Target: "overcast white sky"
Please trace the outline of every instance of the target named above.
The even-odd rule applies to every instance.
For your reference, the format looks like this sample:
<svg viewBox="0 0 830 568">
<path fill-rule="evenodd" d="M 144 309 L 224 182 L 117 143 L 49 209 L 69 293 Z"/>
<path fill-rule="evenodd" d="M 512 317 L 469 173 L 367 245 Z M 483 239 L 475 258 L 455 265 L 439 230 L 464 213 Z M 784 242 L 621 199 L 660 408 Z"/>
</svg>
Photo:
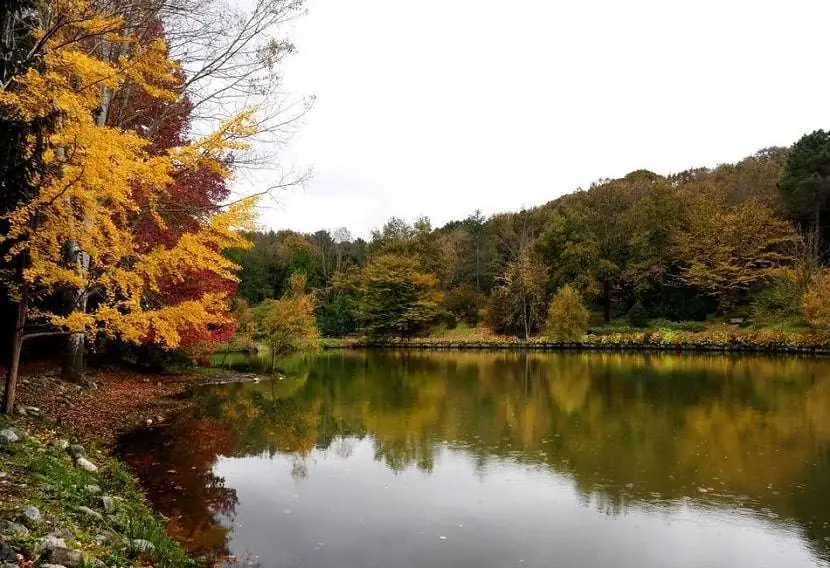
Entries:
<svg viewBox="0 0 830 568">
<path fill-rule="evenodd" d="M 300 52 L 286 65 L 286 87 L 299 95 L 317 95 L 317 105 L 285 154 L 285 160 L 314 168 L 315 176 L 307 187 L 280 194 L 278 204 L 266 203 L 260 220 L 265 227 L 306 231 L 344 226 L 362 237 L 390 217 L 428 215 L 436 226 L 467 215 L 478 207 L 488 214 L 541 204 L 602 177 L 617 177 L 640 167 L 663 173 L 736 160 L 770 145 L 789 145 L 806 132 L 830 126 L 830 50 L 827 46 L 830 0 L 515 0 L 497 2 L 489 0 L 308 0 L 308 14 L 298 22 L 292 36 Z"/>
</svg>

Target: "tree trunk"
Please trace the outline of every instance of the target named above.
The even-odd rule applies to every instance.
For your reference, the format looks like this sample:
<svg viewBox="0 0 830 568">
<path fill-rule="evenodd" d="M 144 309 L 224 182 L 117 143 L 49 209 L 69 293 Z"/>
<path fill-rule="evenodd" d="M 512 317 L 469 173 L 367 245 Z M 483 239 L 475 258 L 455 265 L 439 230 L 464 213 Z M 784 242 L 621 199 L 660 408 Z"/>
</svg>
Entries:
<svg viewBox="0 0 830 568">
<path fill-rule="evenodd" d="M 480 279 L 479 256 L 479 238 L 477 234 L 475 244 L 475 260 L 476 288 L 478 292 L 481 292 Z"/>
<path fill-rule="evenodd" d="M 70 334 L 65 351 L 62 369 L 62 380 L 81 384 L 85 383 L 84 368 L 85 334 L 82 332 Z M 85 276 L 89 266 L 89 257 L 78 248 L 76 243 L 71 243 L 70 262 L 77 267 L 79 274 Z M 84 289 L 74 292 L 71 304 L 71 312 L 86 312 L 88 295 Z"/>
<path fill-rule="evenodd" d="M 28 303 L 28 292 L 24 289 L 21 295 L 21 298 L 17 305 L 17 314 L 14 332 L 11 358 L 8 372 L 5 383 L 5 387 L 2 410 L 6 414 L 11 414 L 14 407 L 19 367 L 19 363 L 22 350 Z"/>
<path fill-rule="evenodd" d="M 609 282 L 605 281 L 603 284 L 603 315 L 605 323 L 610 323 L 611 319 L 611 310 L 610 287 Z"/>
<path fill-rule="evenodd" d="M 84 364 L 85 338 L 83 333 L 74 333 L 69 335 L 67 346 L 64 355 L 64 359 L 62 367 L 62 379 L 71 382 L 81 384 L 85 383 Z"/>
<path fill-rule="evenodd" d="M 63 380 L 81 384 L 85 382 L 84 371 L 84 361 L 85 337 L 84 333 L 71 333 L 65 351 L 62 372 Z M 80 249 L 76 241 L 71 241 L 69 245 L 69 263 L 76 268 L 80 276 L 85 279 L 89 270 L 90 262 L 89 255 Z M 101 93 L 101 106 L 100 111 L 96 117 L 96 126 L 105 127 L 113 94 L 110 88 L 104 87 Z M 72 312 L 78 311 L 82 313 L 86 311 L 88 295 L 87 291 L 82 288 L 74 293 L 70 307 Z M 105 46 L 106 60 L 110 58 L 109 46 Z"/>
<path fill-rule="evenodd" d="M 813 245 L 814 249 L 813 253 L 816 260 L 821 260 L 821 221 L 821 203 L 817 202 L 815 207 L 814 216 L 814 241 Z"/>
</svg>

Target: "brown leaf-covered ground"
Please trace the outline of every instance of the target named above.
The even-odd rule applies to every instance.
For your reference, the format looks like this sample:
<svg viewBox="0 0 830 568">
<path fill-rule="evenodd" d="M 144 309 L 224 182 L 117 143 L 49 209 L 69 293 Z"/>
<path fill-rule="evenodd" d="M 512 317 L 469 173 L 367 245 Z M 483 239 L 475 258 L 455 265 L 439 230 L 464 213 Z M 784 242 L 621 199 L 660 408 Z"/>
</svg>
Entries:
<svg viewBox="0 0 830 568">
<path fill-rule="evenodd" d="M 100 442 L 106 445 L 113 444 L 119 432 L 144 424 L 162 421 L 189 403 L 185 400 L 173 398 L 206 379 L 197 374 L 144 373 L 121 369 L 89 370 L 86 377 L 89 384 L 82 386 L 60 380 L 59 368 L 53 365 L 41 363 L 23 367 L 17 397 L 18 404 L 27 407 L 36 407 L 49 419 L 70 429 L 81 438 Z"/>
</svg>

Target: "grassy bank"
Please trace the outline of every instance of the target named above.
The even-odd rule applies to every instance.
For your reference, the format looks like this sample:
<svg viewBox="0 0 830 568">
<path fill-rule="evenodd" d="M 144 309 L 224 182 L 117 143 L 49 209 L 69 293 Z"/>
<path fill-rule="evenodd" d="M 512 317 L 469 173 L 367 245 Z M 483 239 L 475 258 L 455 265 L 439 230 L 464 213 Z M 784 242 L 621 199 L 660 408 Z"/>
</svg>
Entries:
<svg viewBox="0 0 830 568">
<path fill-rule="evenodd" d="M 701 331 L 686 331 L 681 329 L 619 330 L 608 329 L 594 330 L 577 341 L 563 341 L 541 336 L 526 340 L 513 337 L 493 335 L 482 329 L 454 331 L 421 338 L 402 339 L 398 338 L 382 339 L 355 338 L 327 339 L 323 344 L 324 349 L 381 347 L 431 349 L 519 349 L 552 350 L 578 349 L 593 350 L 626 350 L 742 352 L 799 353 L 830 354 L 830 338 L 820 334 L 780 329 L 745 329 L 729 326 L 707 327 Z"/>
<path fill-rule="evenodd" d="M 148 566 L 173 567 L 198 565 L 181 546 L 165 534 L 165 520 L 155 515 L 147 504 L 137 481 L 114 456 L 113 447 L 119 433 L 145 424 L 163 422 L 190 403 L 175 396 L 199 384 L 215 380 L 218 372 L 223 380 L 237 380 L 236 375 L 215 371 L 185 374 L 161 373 L 150 374 L 121 369 L 91 370 L 86 374 L 89 384 L 83 387 L 61 381 L 58 369 L 49 363 L 27 365 L 22 375 L 18 393 L 19 405 L 13 417 L 0 416 L 0 565 L 35 566 L 48 563 L 74 568 L 82 566 Z M 81 458 L 89 461 L 97 471 L 87 471 Z"/>
<path fill-rule="evenodd" d="M 0 564 L 27 566 L 49 563 L 73 568 L 91 566 L 132 566 L 149 565 L 163 567 L 195 566 L 194 562 L 177 543 L 166 536 L 163 523 L 147 506 L 138 485 L 128 471 L 102 448 L 88 443 L 84 446 L 70 444 L 72 433 L 52 428 L 46 420 L 28 417 L 15 419 L 0 418 L 0 540 Z"/>
</svg>

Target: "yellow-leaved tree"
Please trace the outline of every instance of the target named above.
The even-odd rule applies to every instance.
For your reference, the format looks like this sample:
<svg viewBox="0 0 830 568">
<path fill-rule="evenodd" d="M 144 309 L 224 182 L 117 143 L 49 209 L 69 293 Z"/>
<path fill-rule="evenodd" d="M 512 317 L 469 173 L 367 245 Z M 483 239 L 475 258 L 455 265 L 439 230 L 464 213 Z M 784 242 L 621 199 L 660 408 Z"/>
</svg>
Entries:
<svg viewBox="0 0 830 568">
<path fill-rule="evenodd" d="M 545 326 L 545 334 L 549 337 L 562 341 L 577 341 L 583 338 L 587 330 L 590 314 L 588 310 L 583 304 L 581 296 L 577 290 L 569 285 L 565 285 L 557 291 L 550 304 Z"/>
<path fill-rule="evenodd" d="M 313 295 L 306 291 L 306 276 L 301 273 L 295 273 L 290 276 L 287 291 L 280 300 L 267 299 L 252 310 L 254 325 L 259 336 L 264 339 L 270 348 L 273 366 L 278 356 L 297 351 L 317 349 L 319 342 L 319 334 L 314 313 L 315 304 Z"/>
<path fill-rule="evenodd" d="M 221 254 L 224 249 L 248 246 L 238 229 L 252 227 L 253 201 L 243 199 L 225 208 L 201 211 L 196 226 L 173 243 L 150 248 L 137 246 L 133 227 L 142 216 L 152 216 L 163 224 L 159 210 L 169 186 L 186 170 L 208 167 L 227 177 L 226 153 L 246 148 L 244 140 L 255 133 L 255 118 L 247 111 L 223 123 L 217 131 L 157 156 L 148 152 L 148 140 L 142 132 L 107 126 L 106 111 L 114 93 L 124 84 L 141 89 L 154 98 L 177 98 L 177 64 L 168 59 L 164 40 L 141 41 L 142 28 L 129 20 L 133 15 L 101 14 L 98 3 L 87 0 L 50 0 L 37 20 L 41 27 L 33 30 L 41 55 L 40 62 L 1 86 L 0 111 L 26 122 L 52 118 L 40 172 L 32 182 L 34 196 L 16 205 L 7 216 L 8 232 L 0 241 L 8 251 L 6 260 L 20 267 L 9 287 L 18 309 L 12 359 L 6 383 L 4 410 L 9 412 L 13 405 L 18 363 L 27 321 L 33 318 L 67 334 L 75 341 L 102 335 L 130 342 L 151 341 L 165 348 L 176 348 L 181 328 L 224 324 L 226 312 L 215 308 L 227 301 L 221 294 L 207 293 L 198 298 L 164 305 L 146 301 L 165 283 L 175 282 L 195 270 L 210 271 L 224 278 L 234 278 L 236 266 Z M 73 302 L 69 310 L 59 313 L 32 307 L 46 305 L 35 301 L 58 293 L 67 295 Z"/>
<path fill-rule="evenodd" d="M 720 309 L 728 311 L 749 288 L 773 277 L 780 269 L 793 263 L 792 251 L 799 238 L 791 223 L 778 217 L 770 208 L 755 200 L 750 200 L 733 207 L 726 206 L 719 195 L 701 193 L 687 197 L 687 213 L 684 225 L 675 233 L 673 247 L 680 266 L 679 282 L 696 287 L 717 300 Z"/>
</svg>

